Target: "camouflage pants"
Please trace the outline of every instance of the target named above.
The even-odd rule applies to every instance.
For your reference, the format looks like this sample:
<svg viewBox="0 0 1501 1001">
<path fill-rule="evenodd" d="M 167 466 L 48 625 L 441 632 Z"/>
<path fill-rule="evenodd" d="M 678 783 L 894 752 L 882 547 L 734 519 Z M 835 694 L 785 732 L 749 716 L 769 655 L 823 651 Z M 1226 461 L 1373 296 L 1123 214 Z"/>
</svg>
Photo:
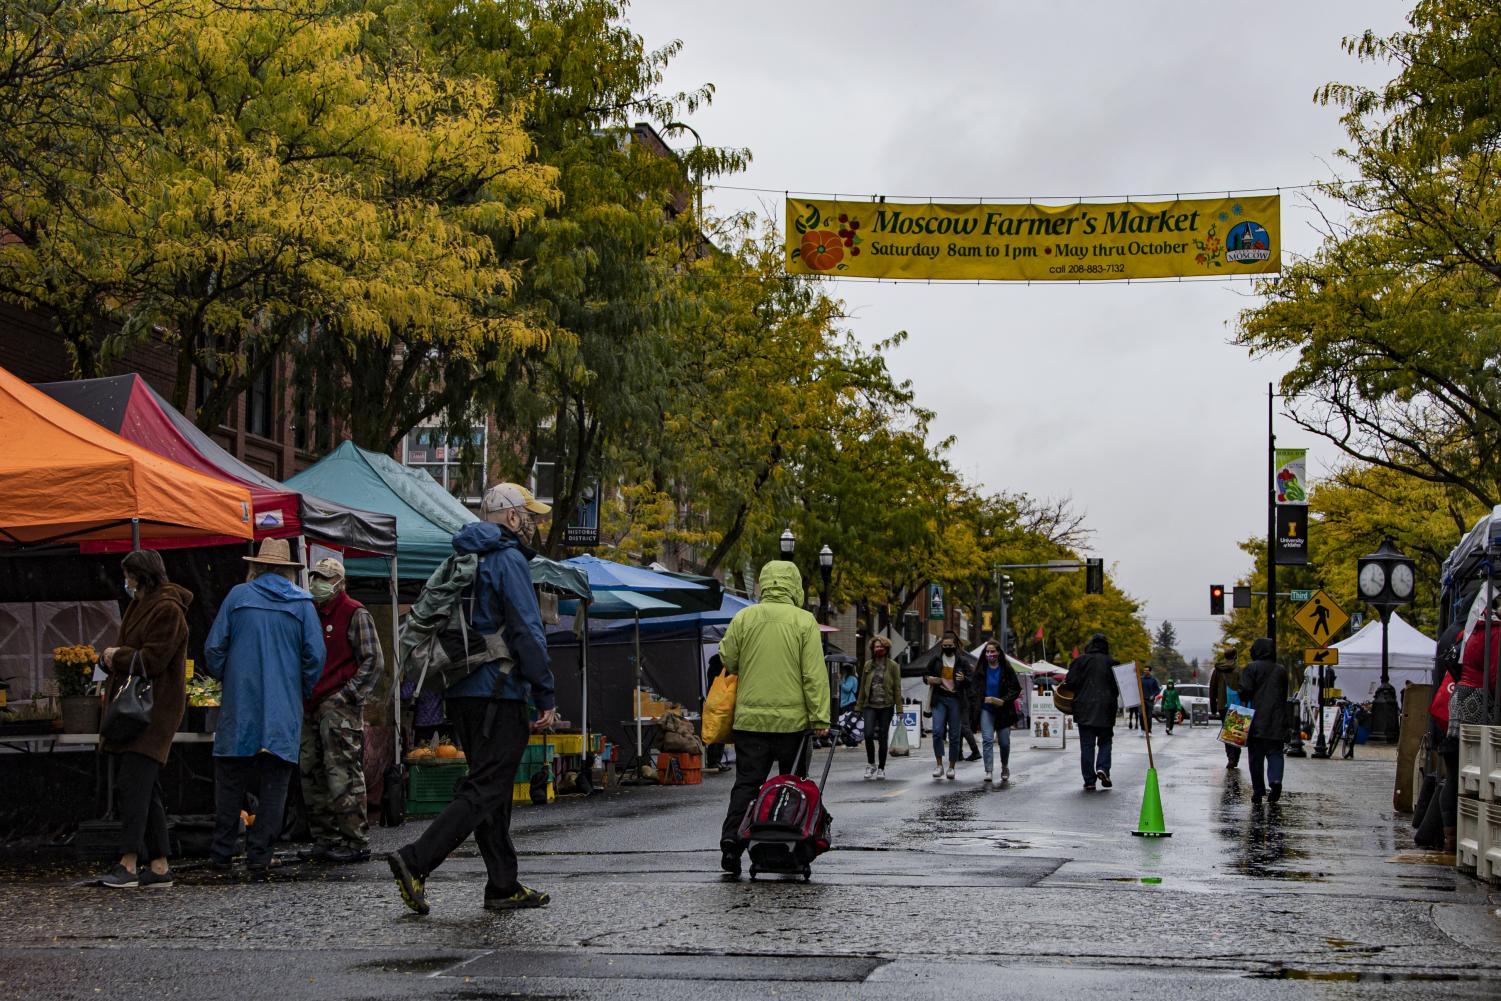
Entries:
<svg viewBox="0 0 1501 1001">
<path fill-rule="evenodd" d="M 368 828 L 366 816 L 366 788 L 363 770 L 363 739 L 362 708 L 348 704 L 337 694 L 305 713 L 301 733 L 300 776 L 310 833 L 316 844 L 368 849 Z"/>
</svg>

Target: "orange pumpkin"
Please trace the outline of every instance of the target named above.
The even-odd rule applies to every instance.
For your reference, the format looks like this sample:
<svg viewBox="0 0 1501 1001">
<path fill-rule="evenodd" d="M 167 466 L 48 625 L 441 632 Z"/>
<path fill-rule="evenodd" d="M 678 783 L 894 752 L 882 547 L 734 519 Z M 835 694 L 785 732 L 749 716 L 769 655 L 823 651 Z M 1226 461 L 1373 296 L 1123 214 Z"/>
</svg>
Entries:
<svg viewBox="0 0 1501 1001">
<path fill-rule="evenodd" d="M 435 753 L 436 757 L 442 759 L 454 759 L 463 756 L 457 747 L 449 743 L 445 743 L 439 745 Z"/>
<path fill-rule="evenodd" d="M 832 268 L 840 262 L 844 256 L 842 240 L 835 232 L 824 230 L 816 230 L 805 233 L 801 241 L 800 254 L 805 263 L 814 270 L 826 270 Z"/>
</svg>

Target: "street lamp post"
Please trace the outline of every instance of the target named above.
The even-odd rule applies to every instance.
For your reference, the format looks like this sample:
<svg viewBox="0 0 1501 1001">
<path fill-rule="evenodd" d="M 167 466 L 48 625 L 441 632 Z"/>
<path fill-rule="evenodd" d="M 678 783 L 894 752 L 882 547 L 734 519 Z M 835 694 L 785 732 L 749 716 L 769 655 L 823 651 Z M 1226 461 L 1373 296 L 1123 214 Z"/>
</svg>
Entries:
<svg viewBox="0 0 1501 1001">
<path fill-rule="evenodd" d="M 1392 613 L 1398 606 L 1412 602 L 1414 590 L 1414 561 L 1406 556 L 1387 538 L 1377 550 L 1358 559 L 1358 586 L 1361 598 L 1378 609 L 1382 624 L 1382 666 L 1381 681 L 1372 699 L 1370 739 L 1393 743 L 1398 739 L 1399 710 L 1395 691 L 1389 679 L 1389 622 Z"/>
<path fill-rule="evenodd" d="M 829 603 L 829 594 L 834 556 L 833 551 L 828 545 L 824 545 L 819 552 L 818 557 L 821 584 L 819 614 L 819 621 L 821 625 L 828 625 Z M 825 654 L 827 654 L 827 633 L 821 633 L 821 636 Z"/>
<path fill-rule="evenodd" d="M 790 560 L 794 553 L 796 541 L 795 537 L 789 525 L 781 534 L 779 538 L 779 547 L 781 555 L 784 560 Z"/>
</svg>

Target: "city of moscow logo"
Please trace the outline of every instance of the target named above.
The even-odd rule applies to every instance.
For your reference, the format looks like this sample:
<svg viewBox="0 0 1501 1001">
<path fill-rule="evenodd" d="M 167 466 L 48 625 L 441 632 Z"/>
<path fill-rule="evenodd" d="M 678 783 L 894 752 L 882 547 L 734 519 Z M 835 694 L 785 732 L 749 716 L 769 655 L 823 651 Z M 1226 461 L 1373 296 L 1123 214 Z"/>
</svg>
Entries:
<svg viewBox="0 0 1501 1001">
<path fill-rule="evenodd" d="M 1226 236 L 1225 257 L 1228 262 L 1239 264 L 1250 264 L 1264 262 L 1271 256 L 1270 242 L 1266 229 L 1255 221 L 1244 221 L 1235 225 Z"/>
</svg>

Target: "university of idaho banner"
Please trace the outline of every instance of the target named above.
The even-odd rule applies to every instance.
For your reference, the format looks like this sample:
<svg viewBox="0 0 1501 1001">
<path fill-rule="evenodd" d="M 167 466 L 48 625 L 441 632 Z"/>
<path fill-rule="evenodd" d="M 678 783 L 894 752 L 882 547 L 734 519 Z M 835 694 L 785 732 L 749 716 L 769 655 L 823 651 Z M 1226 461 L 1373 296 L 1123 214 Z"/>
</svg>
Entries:
<svg viewBox="0 0 1501 1001">
<path fill-rule="evenodd" d="M 1063 281 L 1223 276 L 1276 273 L 1280 268 L 1280 196 L 1268 196 L 1174 200 L 1166 202 L 1074 203 L 1065 205 L 918 203 L 789 199 L 786 206 L 786 265 L 788 272 L 853 277 L 926 280 Z"/>
</svg>

